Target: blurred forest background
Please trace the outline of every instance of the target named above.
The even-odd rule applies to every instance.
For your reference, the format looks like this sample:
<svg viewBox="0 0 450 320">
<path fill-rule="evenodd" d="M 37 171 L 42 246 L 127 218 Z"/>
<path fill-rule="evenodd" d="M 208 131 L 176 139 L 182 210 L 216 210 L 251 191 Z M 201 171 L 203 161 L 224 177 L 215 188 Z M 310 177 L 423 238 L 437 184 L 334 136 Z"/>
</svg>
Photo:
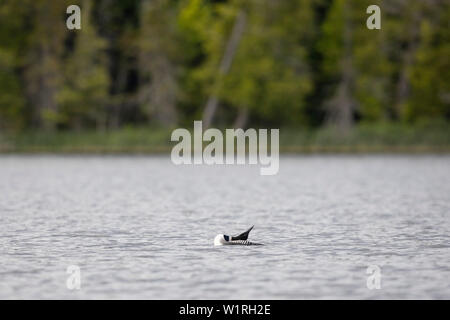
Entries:
<svg viewBox="0 0 450 320">
<path fill-rule="evenodd" d="M 0 150 L 7 151 L 42 149 L 47 150 L 130 150 L 156 151 L 170 144 L 170 131 L 177 127 L 192 128 L 194 120 L 203 119 L 204 125 L 222 128 L 239 127 L 281 128 L 281 145 L 287 150 L 296 151 L 308 146 L 366 146 L 380 147 L 413 145 L 428 150 L 450 150 L 450 0 L 438 0 L 179 0 L 0 0 Z M 381 30 L 368 30 L 366 7 L 375 3 L 381 7 Z M 68 30 L 66 8 L 72 4 L 80 5 L 82 30 Z"/>
</svg>

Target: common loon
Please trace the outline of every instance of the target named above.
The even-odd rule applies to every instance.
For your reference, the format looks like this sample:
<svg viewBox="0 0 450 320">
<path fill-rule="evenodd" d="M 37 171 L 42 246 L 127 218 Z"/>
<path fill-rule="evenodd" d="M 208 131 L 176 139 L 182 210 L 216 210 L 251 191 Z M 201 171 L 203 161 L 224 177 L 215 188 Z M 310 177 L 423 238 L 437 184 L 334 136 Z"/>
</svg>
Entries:
<svg viewBox="0 0 450 320">
<path fill-rule="evenodd" d="M 263 244 L 251 242 L 247 240 L 250 232 L 253 228 L 255 226 L 253 226 L 246 231 L 236 236 L 231 236 L 220 234 L 216 236 L 214 240 L 214 244 L 215 246 L 228 245 L 261 245 Z"/>
</svg>

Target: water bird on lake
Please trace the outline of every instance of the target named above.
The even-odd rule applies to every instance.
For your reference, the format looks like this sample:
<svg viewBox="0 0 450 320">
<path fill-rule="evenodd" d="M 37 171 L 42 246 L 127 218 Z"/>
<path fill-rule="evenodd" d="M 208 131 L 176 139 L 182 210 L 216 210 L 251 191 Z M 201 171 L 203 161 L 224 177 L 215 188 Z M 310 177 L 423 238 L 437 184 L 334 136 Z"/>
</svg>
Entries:
<svg viewBox="0 0 450 320">
<path fill-rule="evenodd" d="M 247 240 L 250 232 L 253 228 L 255 226 L 253 226 L 246 231 L 236 236 L 230 236 L 222 234 L 217 235 L 214 240 L 214 244 L 215 246 L 228 245 L 261 245 L 263 244 L 251 242 Z"/>
</svg>

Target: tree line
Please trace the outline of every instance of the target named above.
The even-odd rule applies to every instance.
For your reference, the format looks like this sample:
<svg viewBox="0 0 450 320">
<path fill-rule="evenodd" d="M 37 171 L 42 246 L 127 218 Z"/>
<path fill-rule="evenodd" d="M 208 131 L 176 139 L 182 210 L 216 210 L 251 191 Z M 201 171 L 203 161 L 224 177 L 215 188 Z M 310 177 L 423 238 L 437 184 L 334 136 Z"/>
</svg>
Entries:
<svg viewBox="0 0 450 320">
<path fill-rule="evenodd" d="M 192 121 L 203 119 L 206 126 L 233 127 L 264 126 L 316 127 L 332 125 L 347 129 L 360 122 L 402 122 L 411 123 L 431 119 L 450 120 L 450 2 L 443 0 L 332 0 L 78 0 L 3 0 L 0 4 L 0 131 L 45 130 L 111 130 L 126 126 L 158 126 L 170 128 L 182 125 L 192 126 Z M 68 30 L 66 26 L 66 7 L 75 3 L 81 7 L 81 30 Z M 381 7 L 381 30 L 368 30 L 366 7 L 375 3 Z"/>
</svg>

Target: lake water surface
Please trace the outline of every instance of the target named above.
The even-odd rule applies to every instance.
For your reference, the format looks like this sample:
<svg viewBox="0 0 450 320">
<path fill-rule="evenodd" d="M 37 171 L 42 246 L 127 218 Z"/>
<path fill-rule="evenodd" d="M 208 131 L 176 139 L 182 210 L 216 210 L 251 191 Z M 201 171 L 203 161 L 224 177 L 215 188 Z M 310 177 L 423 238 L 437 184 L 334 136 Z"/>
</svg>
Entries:
<svg viewBox="0 0 450 320">
<path fill-rule="evenodd" d="M 259 176 L 259 166 L 174 166 L 168 156 L 152 157 L 128 156 L 0 156 L 0 299 L 91 299 L 96 298 L 119 299 L 309 299 L 319 298 L 358 299 L 450 299 L 450 156 L 431 156 L 282 156 L 278 176 Z M 249 240 L 265 243 L 260 247 L 213 247 L 213 238 L 218 233 L 240 233 L 254 224 Z M 381 289 L 368 290 L 366 269 L 371 265 L 379 266 L 381 273 Z M 69 265 L 79 266 L 81 273 L 81 290 L 69 290 L 66 285 Z"/>
</svg>

